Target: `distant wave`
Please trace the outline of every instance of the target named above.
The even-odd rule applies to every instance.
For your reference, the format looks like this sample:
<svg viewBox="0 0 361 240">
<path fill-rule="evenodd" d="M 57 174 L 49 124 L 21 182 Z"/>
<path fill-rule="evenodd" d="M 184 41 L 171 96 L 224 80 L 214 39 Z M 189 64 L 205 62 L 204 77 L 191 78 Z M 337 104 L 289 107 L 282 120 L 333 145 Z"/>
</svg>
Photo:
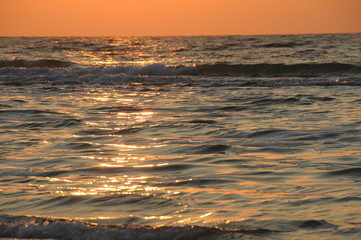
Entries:
<svg viewBox="0 0 361 240">
<path fill-rule="evenodd" d="M 309 42 L 304 43 L 288 42 L 275 42 L 273 43 L 269 43 L 265 44 L 257 45 L 254 47 L 269 48 L 290 48 L 298 46 L 302 46 L 308 43 Z"/>
<path fill-rule="evenodd" d="M 317 76 L 339 74 L 361 74 L 361 66 L 351 65 L 353 64 L 335 63 L 323 63 L 321 64 L 294 64 L 290 65 L 282 64 L 249 64 L 229 65 L 225 64 L 209 65 L 203 65 L 198 67 L 197 74 L 202 75 L 212 75 L 219 76 L 223 75 L 230 76 L 247 76 L 256 77 L 269 76 L 273 77 L 296 76 L 304 76 L 308 77 Z"/>
<path fill-rule="evenodd" d="M 0 60 L 0 68 L 8 67 L 25 68 L 32 68 L 36 67 L 43 68 L 61 68 L 70 67 L 74 65 L 76 65 L 75 64 L 71 62 L 58 60 L 49 59 L 31 60 L 15 59 L 13 60 Z"/>
<path fill-rule="evenodd" d="M 123 73 L 128 75 L 169 76 L 189 75 L 212 76 L 237 76 L 260 77 L 265 76 L 269 77 L 296 76 L 303 76 L 307 77 L 314 76 L 330 75 L 335 74 L 339 75 L 350 74 L 361 74 L 361 66 L 351 64 L 339 63 L 323 63 L 315 64 L 311 63 L 293 64 L 269 64 L 265 63 L 263 64 L 216 64 L 208 65 L 186 66 L 166 66 L 162 64 L 153 64 L 142 66 L 130 66 L 96 67 L 82 68 L 84 73 L 92 73 L 96 72 L 103 73 Z M 0 60 L 0 68 L 66 68 L 73 67 L 73 69 L 80 68 L 77 64 L 72 62 L 48 59 L 34 60 Z M 6 71 L 0 71 L 0 75 L 6 74 Z"/>
<path fill-rule="evenodd" d="M 3 66 L 0 70 L 0 84 L 11 85 L 25 85 L 46 83 L 57 84 L 76 84 L 87 83 L 110 84 L 117 84 L 133 82 L 164 83 L 196 83 L 198 84 L 203 81 L 219 84 L 222 76 L 222 84 L 229 83 L 244 86 L 268 86 L 321 85 L 325 86 L 342 85 L 361 85 L 361 66 L 357 65 L 341 63 L 301 64 L 285 65 L 287 64 L 239 64 L 235 65 L 227 64 L 200 65 L 194 66 L 166 66 L 162 64 L 153 64 L 142 66 L 85 67 L 80 67 L 74 63 L 55 60 L 49 60 L 27 61 L 15 60 L 17 61 L 0 61 L 0 65 Z M 18 66 L 8 66 L 11 62 L 19 62 Z"/>
</svg>

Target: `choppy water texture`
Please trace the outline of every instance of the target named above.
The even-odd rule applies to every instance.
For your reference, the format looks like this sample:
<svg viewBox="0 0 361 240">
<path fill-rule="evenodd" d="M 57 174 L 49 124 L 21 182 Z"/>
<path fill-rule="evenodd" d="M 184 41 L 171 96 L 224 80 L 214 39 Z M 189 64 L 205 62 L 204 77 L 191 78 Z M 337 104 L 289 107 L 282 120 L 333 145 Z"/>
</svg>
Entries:
<svg viewBox="0 0 361 240">
<path fill-rule="evenodd" d="M 0 45 L 0 147 L 0 237 L 59 239 L 327 239 L 359 239 L 361 235 L 361 186 L 361 34 L 343 35 L 255 36 L 126 38 L 0 38 Z"/>
</svg>

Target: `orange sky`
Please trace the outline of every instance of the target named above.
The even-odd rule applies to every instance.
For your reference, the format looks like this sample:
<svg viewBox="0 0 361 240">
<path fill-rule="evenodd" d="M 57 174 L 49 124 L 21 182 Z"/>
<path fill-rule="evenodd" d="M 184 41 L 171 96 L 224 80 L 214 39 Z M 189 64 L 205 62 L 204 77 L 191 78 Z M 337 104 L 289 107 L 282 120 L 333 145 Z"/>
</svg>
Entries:
<svg viewBox="0 0 361 240">
<path fill-rule="evenodd" d="M 290 34 L 313 33 L 336 33 L 361 32 L 361 0 L 0 0 L 0 36 L 133 36 L 164 35 L 239 35 L 262 34 Z"/>
</svg>

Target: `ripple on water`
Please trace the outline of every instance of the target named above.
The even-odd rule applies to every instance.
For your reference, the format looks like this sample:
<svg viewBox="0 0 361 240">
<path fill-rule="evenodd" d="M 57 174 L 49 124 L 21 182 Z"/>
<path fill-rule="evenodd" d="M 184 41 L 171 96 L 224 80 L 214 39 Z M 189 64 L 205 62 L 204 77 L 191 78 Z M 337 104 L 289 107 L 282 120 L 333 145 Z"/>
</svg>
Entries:
<svg viewBox="0 0 361 240">
<path fill-rule="evenodd" d="M 46 122 L 39 122 L 27 123 L 14 126 L 11 127 L 14 128 L 20 128 L 32 130 L 39 129 L 59 128 L 66 127 L 77 126 L 81 124 L 82 122 L 81 120 L 77 119 L 65 119 L 61 120 L 58 120 Z"/>
<path fill-rule="evenodd" d="M 328 176 L 339 177 L 344 177 L 357 178 L 361 176 L 361 168 L 359 167 L 354 167 L 350 168 L 347 168 L 339 170 L 328 172 L 324 175 Z"/>
<path fill-rule="evenodd" d="M 33 214 L 88 218 L 103 216 L 114 223 L 132 223 L 156 225 L 166 224 L 181 225 L 203 224 L 213 226 L 223 221 L 227 221 L 223 227 L 235 229 L 231 234 L 250 234 L 249 239 L 262 231 L 268 234 L 277 234 L 275 238 L 291 239 L 300 234 L 304 236 L 320 234 L 325 239 L 346 228 L 355 236 L 360 225 L 350 224 L 360 222 L 355 210 L 359 203 L 358 185 L 360 176 L 358 143 L 360 135 L 359 91 L 349 88 L 290 87 L 270 88 L 228 86 L 226 77 L 221 84 L 198 84 L 195 80 L 192 86 L 165 84 L 161 86 L 168 91 L 161 91 L 150 82 L 145 86 L 116 87 L 64 85 L 65 90 L 48 89 L 40 90 L 35 85 L 28 88 L 33 92 L 26 103 L 4 101 L 0 111 L 2 128 L 0 152 L 2 166 L 7 166 L 0 171 L 2 198 L 1 211 L 16 214 Z"/>
</svg>

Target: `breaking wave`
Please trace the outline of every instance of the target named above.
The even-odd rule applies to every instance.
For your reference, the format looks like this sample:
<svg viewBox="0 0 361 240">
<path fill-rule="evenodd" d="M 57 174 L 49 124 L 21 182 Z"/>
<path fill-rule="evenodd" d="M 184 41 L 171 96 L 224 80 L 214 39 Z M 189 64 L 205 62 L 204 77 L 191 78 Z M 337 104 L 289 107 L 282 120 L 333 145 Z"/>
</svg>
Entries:
<svg viewBox="0 0 361 240">
<path fill-rule="evenodd" d="M 228 230 L 217 227 L 192 226 L 166 226 L 154 227 L 145 225 L 125 224 L 99 224 L 81 221 L 77 221 L 69 219 L 60 219 L 41 217 L 32 217 L 20 216 L 2 215 L 0 218 L 2 220 L 0 224 L 0 237 L 24 239 L 22 238 L 55 239 L 75 239 L 82 240 L 97 239 L 110 240 L 114 239 L 121 240 L 163 240 L 176 239 L 181 240 L 185 239 L 200 240 L 206 239 L 211 240 L 224 239 L 223 237 L 230 239 L 238 239 L 243 235 L 256 235 L 269 234 L 276 231 L 260 228 Z"/>
<path fill-rule="evenodd" d="M 241 239 L 292 239 L 300 231 L 305 232 L 309 232 L 321 239 L 330 239 L 329 236 L 344 236 L 343 230 L 338 230 L 338 226 L 323 220 L 278 220 L 274 221 L 270 220 L 262 221 L 256 223 L 252 220 L 244 222 L 235 222 L 221 223 L 216 226 L 202 226 L 196 225 L 174 226 L 154 226 L 134 224 L 105 224 L 83 221 L 68 219 L 26 216 L 0 215 L 0 238 L 23 239 L 70 239 L 85 240 L 94 239 L 111 240 L 115 239 L 120 240 L 170 240 L 168 239 L 183 240 L 189 239 L 196 240 L 213 240 L 226 239 L 230 240 Z M 359 234 L 359 229 L 353 228 L 347 228 L 347 235 L 352 238 Z M 253 224 L 259 225 L 263 227 L 252 227 Z"/>
<path fill-rule="evenodd" d="M 274 77 L 281 76 L 318 76 L 326 74 L 361 74 L 361 66 L 351 64 L 339 63 L 304 64 L 293 64 L 289 65 L 285 64 L 265 64 L 216 64 L 208 65 L 186 66 L 166 66 L 162 64 L 153 64 L 142 66 L 127 66 L 85 68 L 81 69 L 77 68 L 70 70 L 85 74 L 97 72 L 100 73 L 122 73 L 130 75 L 141 75 L 164 76 L 187 75 L 223 76 L 270 76 Z M 32 61 L 20 60 L 14 59 L 16 60 L 0 60 L 0 68 L 7 68 L 0 71 L 1 75 L 7 74 L 25 73 L 24 68 L 65 68 L 77 66 L 77 63 L 57 60 L 45 59 Z"/>
<path fill-rule="evenodd" d="M 95 83 L 106 84 L 117 84 L 127 82 L 134 82 L 171 83 L 169 82 L 190 83 L 199 82 L 204 80 L 208 82 L 222 77 L 223 84 L 233 77 L 232 81 L 244 86 L 249 86 L 320 85 L 326 86 L 341 85 L 361 85 L 361 66 L 349 64 L 339 63 L 307 64 L 295 64 L 291 65 L 281 64 L 241 64 L 235 65 L 223 64 L 188 66 L 168 66 L 161 64 L 154 64 L 142 66 L 89 67 L 80 68 L 74 63 L 55 60 L 46 60 L 30 61 L 16 60 L 14 61 L 0 61 L 0 84 L 13 85 L 25 85 L 42 83 L 61 84 Z"/>
</svg>

